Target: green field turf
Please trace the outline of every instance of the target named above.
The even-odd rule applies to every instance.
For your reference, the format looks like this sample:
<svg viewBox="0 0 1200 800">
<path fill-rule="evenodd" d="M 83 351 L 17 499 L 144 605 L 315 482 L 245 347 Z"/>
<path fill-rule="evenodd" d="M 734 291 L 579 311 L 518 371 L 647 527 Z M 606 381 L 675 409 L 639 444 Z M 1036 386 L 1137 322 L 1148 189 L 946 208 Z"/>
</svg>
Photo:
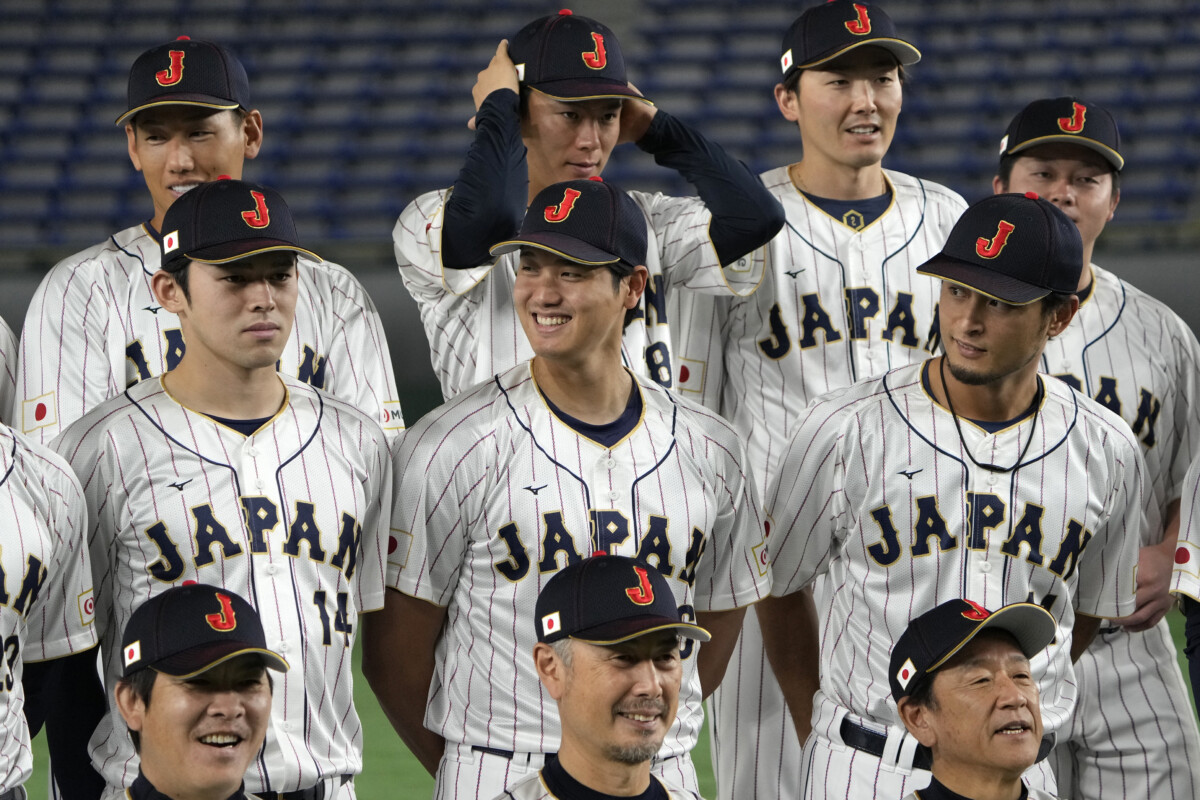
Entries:
<svg viewBox="0 0 1200 800">
<path fill-rule="evenodd" d="M 406 800 L 432 797 L 433 780 L 409 753 L 392 730 L 365 681 L 357 670 L 356 657 L 356 703 L 365 728 L 364 772 L 356 780 L 357 796 L 363 800 Z M 706 726 L 693 756 L 700 778 L 701 791 L 706 798 L 714 799 L 716 794 L 710 759 Z M 34 740 L 35 770 L 27 785 L 31 799 L 40 800 L 46 797 L 45 753 L 44 734 Z M 1180 656 L 1180 664 L 1186 677 L 1186 665 L 1183 655 L 1182 617 L 1178 611 L 1172 611 L 1168 616 Z"/>
</svg>

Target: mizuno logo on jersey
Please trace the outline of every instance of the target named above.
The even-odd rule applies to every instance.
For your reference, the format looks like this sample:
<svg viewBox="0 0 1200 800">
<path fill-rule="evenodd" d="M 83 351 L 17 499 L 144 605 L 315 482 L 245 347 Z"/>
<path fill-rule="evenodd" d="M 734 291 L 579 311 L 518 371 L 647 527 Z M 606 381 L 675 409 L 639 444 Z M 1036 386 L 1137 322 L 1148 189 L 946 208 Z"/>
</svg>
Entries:
<svg viewBox="0 0 1200 800">
<path fill-rule="evenodd" d="M 560 510 L 541 514 L 542 527 L 532 551 L 522 538 L 523 532 L 513 521 L 501 526 L 495 534 L 506 550 L 506 557 L 494 563 L 495 570 L 508 581 L 518 581 L 527 576 L 535 565 L 532 558 L 537 558 L 536 567 L 540 574 L 545 575 L 583 559 L 584 555 L 598 552 L 617 553 L 632 537 L 630 522 L 620 511 L 609 509 L 594 509 L 589 512 L 589 531 L 578 534 L 569 530 Z M 674 577 L 690 586 L 694 583 L 697 566 L 706 546 L 707 538 L 699 528 L 693 527 L 682 565 L 677 552 L 672 547 L 669 522 L 666 517 L 650 515 L 641 529 L 636 558 L 655 565 L 666 578 Z"/>
<path fill-rule="evenodd" d="M 540 490 L 546 488 L 547 484 L 544 484 L 540 486 L 536 486 L 531 485 L 523 487 L 533 495 L 536 496 Z"/>
<path fill-rule="evenodd" d="M 961 535 L 953 533 L 939 510 L 939 497 L 931 495 L 916 498 L 911 513 L 906 509 L 901 512 L 902 528 L 911 532 L 903 541 L 891 507 L 884 505 L 869 512 L 880 533 L 880 538 L 867 547 L 868 554 L 879 566 L 890 567 L 898 564 L 906 552 L 914 558 L 953 551 L 964 545 L 972 551 L 988 551 L 990 536 L 1007 533 L 1008 537 L 999 548 L 1002 555 L 1015 559 L 1024 559 L 1028 564 L 1044 567 L 1064 581 L 1072 576 L 1085 549 L 1094 535 L 1075 520 L 1069 521 L 1061 537 L 1052 536 L 1050 540 L 1059 542 L 1056 554 L 1047 564 L 1043 546 L 1046 539 L 1043 529 L 1044 507 L 1031 502 L 1026 502 L 1016 523 L 1010 527 L 1003 525 L 1009 516 L 1006 502 L 996 494 L 965 492 L 965 500 L 968 515 L 966 541 L 961 541 Z"/>
<path fill-rule="evenodd" d="M 175 483 L 168 484 L 169 487 L 182 491 L 185 486 L 194 479 L 188 479 L 188 480 Z"/>
<path fill-rule="evenodd" d="M 919 469 L 910 471 L 902 470 L 896 473 L 905 477 L 911 481 L 913 477 L 923 471 L 923 469 Z"/>
</svg>

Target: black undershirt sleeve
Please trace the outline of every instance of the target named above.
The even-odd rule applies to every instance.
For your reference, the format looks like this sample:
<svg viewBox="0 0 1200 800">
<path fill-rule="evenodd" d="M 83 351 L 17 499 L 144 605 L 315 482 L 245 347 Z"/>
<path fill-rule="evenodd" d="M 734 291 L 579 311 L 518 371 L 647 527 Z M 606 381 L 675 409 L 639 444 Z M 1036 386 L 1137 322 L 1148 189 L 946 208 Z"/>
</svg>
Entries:
<svg viewBox="0 0 1200 800">
<path fill-rule="evenodd" d="M 491 262 L 490 246 L 513 237 L 518 231 L 525 212 L 528 182 L 525 159 L 526 150 L 521 137 L 518 93 L 501 88 L 487 95 L 476 116 L 476 134 L 446 206 L 442 228 L 442 265 L 451 269 L 464 269 Z"/>
<path fill-rule="evenodd" d="M 709 235 L 722 265 L 727 265 L 769 241 L 784 225 L 785 219 L 783 207 L 751 171 L 721 148 L 690 127 L 660 109 L 653 118 L 647 131 L 637 143 L 641 149 L 654 156 L 656 163 L 677 171 L 696 188 L 698 195 L 712 214 Z"/>
<path fill-rule="evenodd" d="M 1200 687 L 1200 603 L 1188 596 L 1180 595 L 1182 610 L 1185 616 L 1185 653 L 1187 660 L 1189 677 L 1192 687 Z M 1195 703 L 1198 711 L 1200 711 L 1200 692 L 1196 692 Z"/>
<path fill-rule="evenodd" d="M 47 741 L 54 778 L 64 800 L 95 800 L 101 797 L 106 781 L 93 769 L 88 752 L 88 741 L 106 712 L 105 694 L 97 671 L 97 649 L 90 650 L 52 660 L 24 664 L 22 683 L 25 695 L 25 714 L 32 738 L 45 723 Z"/>
</svg>

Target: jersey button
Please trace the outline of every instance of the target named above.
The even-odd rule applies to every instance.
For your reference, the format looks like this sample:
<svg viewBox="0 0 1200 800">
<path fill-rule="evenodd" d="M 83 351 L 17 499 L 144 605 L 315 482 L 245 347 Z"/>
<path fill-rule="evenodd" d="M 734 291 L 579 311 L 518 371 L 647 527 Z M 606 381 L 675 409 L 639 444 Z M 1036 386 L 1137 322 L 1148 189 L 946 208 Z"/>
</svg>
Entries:
<svg viewBox="0 0 1200 800">
<path fill-rule="evenodd" d="M 271 575 L 275 575 L 279 569 L 273 564 L 269 564 L 266 569 L 267 574 Z"/>
<path fill-rule="evenodd" d="M 619 491 L 611 491 L 609 496 L 610 501 L 614 503 L 618 501 L 621 495 Z"/>
<path fill-rule="evenodd" d="M 264 482 L 260 479 L 255 481 L 255 487 L 258 491 L 262 491 L 265 486 Z"/>
<path fill-rule="evenodd" d="M 992 568 L 991 563 L 987 561 L 983 561 L 979 566 L 980 572 L 987 574 L 991 572 Z"/>
<path fill-rule="evenodd" d="M 992 487 L 996 486 L 999 481 L 999 476 L 994 473 L 989 473 L 987 480 L 987 484 Z"/>
<path fill-rule="evenodd" d="M 601 465 L 603 468 L 611 470 L 616 466 L 616 460 L 610 457 L 601 461 Z"/>
<path fill-rule="evenodd" d="M 255 448 L 251 446 L 247 448 L 245 452 L 247 456 L 252 458 L 256 456 L 257 452 Z"/>
</svg>

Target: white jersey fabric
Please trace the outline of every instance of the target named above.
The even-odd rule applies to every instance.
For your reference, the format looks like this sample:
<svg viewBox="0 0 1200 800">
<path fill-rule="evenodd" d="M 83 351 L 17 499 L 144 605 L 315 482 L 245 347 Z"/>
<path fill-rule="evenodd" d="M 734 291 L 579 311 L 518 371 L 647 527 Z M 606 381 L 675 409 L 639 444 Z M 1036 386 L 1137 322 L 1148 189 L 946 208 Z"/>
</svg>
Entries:
<svg viewBox="0 0 1200 800">
<path fill-rule="evenodd" d="M 966 204 L 960 196 L 941 185 L 885 169 L 884 174 L 893 195 L 891 204 L 878 219 L 860 231 L 827 214 L 796 189 L 785 166 L 762 173 L 763 182 L 783 205 L 788 224 L 764 249 L 767 265 L 761 288 L 751 296 L 727 300 L 690 293 L 672 294 L 673 323 L 679 322 L 677 386 L 682 395 L 720 410 L 749 442 L 751 461 L 760 490 L 764 489 L 804 407 L 816 396 L 895 367 L 925 359 L 938 345 L 934 327 L 940 283 L 914 270 L 938 252 Z M 799 790 L 802 749 L 778 684 L 763 653 L 761 633 L 755 615 L 748 615 L 725 677 L 709 702 L 719 797 L 794 798 Z"/>
<path fill-rule="evenodd" d="M 176 402 L 157 379 L 143 381 L 87 413 L 53 443 L 69 461 L 82 483 L 91 521 L 88 541 L 97 588 L 97 612 L 109 698 L 122 670 L 120 636 L 134 609 L 147 599 L 187 580 L 223 586 L 244 596 L 261 615 L 269 646 L 289 660 L 293 669 L 275 678 L 271 728 L 263 752 L 246 773 L 246 790 L 254 794 L 305 789 L 324 779 L 361 772 L 362 728 L 353 706 L 351 656 L 360 613 L 383 607 L 384 546 L 392 485 L 388 441 L 376 422 L 344 402 L 297 380 L 281 377 L 288 395 L 278 414 L 249 438 Z M 111 788 L 129 786 L 137 775 L 138 760 L 117 709 L 113 708 L 91 739 L 91 758 Z"/>
<path fill-rule="evenodd" d="M 177 316 L 160 307 L 151 289 L 151 278 L 161 265 L 160 242 L 148 225 L 139 225 L 119 232 L 103 243 L 65 259 L 48 272 L 30 302 L 22 334 L 12 426 L 46 443 L 89 410 L 134 384 L 172 369 L 182 357 L 185 347 Z M 393 437 L 404 428 L 389 351 L 376 308 L 357 279 L 340 265 L 298 257 L 298 296 L 293 329 L 280 360 L 279 372 L 331 392 L 371 416 Z"/>
<path fill-rule="evenodd" d="M 1069 327 L 1046 345 L 1040 370 L 1060 378 L 1120 416 L 1129 424 L 1146 462 L 1154 504 L 1162 517 L 1180 494 L 1188 467 L 1200 450 L 1200 344 L 1186 324 L 1164 304 L 1103 269 L 1092 264 L 1092 288 Z M 1105 622 L 1091 646 L 1075 665 L 1080 697 L 1069 734 L 1054 752 L 1059 792 L 1086 800 L 1113 800 L 1131 796 L 1200 799 L 1200 737 L 1190 705 L 1177 701 L 1188 694 L 1168 625 L 1164 618 L 1153 630 L 1133 633 Z M 1164 535 L 1162 524 L 1144 527 L 1141 545 L 1160 544 Z"/>
<path fill-rule="evenodd" d="M 1118 617 L 1133 611 L 1137 552 L 1144 524 L 1157 524 L 1146 467 L 1127 424 L 1059 381 L 1039 376 L 1045 394 L 1035 414 L 993 434 L 961 418 L 961 435 L 950 413 L 933 401 L 921 381 L 924 365 L 912 365 L 828 394 L 812 404 L 799 421 L 767 496 L 774 595 L 788 595 L 824 575 L 829 603 L 817 606 L 821 629 L 820 688 L 814 700 L 813 736 L 838 741 L 834 723 L 847 713 L 874 726 L 898 727 L 887 670 L 892 646 L 913 617 L 950 599 L 964 597 L 991 609 L 1019 601 L 1038 602 L 1056 618 L 1060 634 L 1045 654 L 1034 658 L 1046 733 L 1056 733 L 1069 721 L 1077 696 L 1069 652 L 1076 612 L 1098 617 Z M 979 462 L 1015 466 L 1003 474 L 975 467 L 967 453 Z M 807 797 L 824 797 L 823 787 L 810 779 Z M 858 753 L 865 769 L 879 765 Z"/>
<path fill-rule="evenodd" d="M 12 409 L 16 394 L 16 376 L 19 348 L 18 341 L 11 329 L 4 320 L 0 318 L 0 421 L 7 425 L 12 425 Z"/>
<path fill-rule="evenodd" d="M 448 623 L 440 641 L 424 724 L 449 742 L 519 752 L 556 752 L 560 735 L 556 705 L 540 685 L 530 653 L 537 640 L 533 612 L 539 591 L 558 569 L 598 551 L 641 558 L 656 566 L 669 580 L 685 619 L 694 619 L 697 612 L 729 610 L 755 602 L 769 591 L 762 518 L 755 488 L 746 471 L 744 447 L 729 425 L 715 414 L 676 397 L 644 378 L 636 380 L 644 411 L 635 429 L 610 449 L 580 435 L 550 411 L 525 362 L 481 384 L 427 415 L 403 437 L 397 459 L 397 498 L 388 565 L 388 586 L 448 609 Z M 686 755 L 693 748 L 704 717 L 693 641 L 684 645 L 679 712 L 657 758 Z M 479 794 L 492 797 L 508 787 L 496 786 Z"/>
<path fill-rule="evenodd" d="M 4 510 L 4 533 L 0 535 L 0 638 L 4 652 L 0 670 L 0 793 L 23 785 L 33 772 L 31 739 L 24 712 L 23 664 L 65 657 L 94 647 L 97 642 L 91 572 L 84 545 L 87 515 L 80 484 L 66 462 L 48 448 L 0 424 L 0 501 Z"/>
<path fill-rule="evenodd" d="M 508 253 L 485 265 L 467 269 L 447 269 L 441 263 L 443 211 L 451 191 L 447 189 L 421 195 L 403 211 L 393 231 L 395 254 L 403 282 L 418 304 L 429 343 L 433 368 L 446 399 L 534 356 L 513 306 L 512 296 L 519 253 Z M 621 359 L 629 369 L 665 387 L 672 387 L 673 363 L 667 299 L 680 289 L 728 296 L 751 294 L 762 280 L 762 260 L 746 256 L 722 267 L 707 234 L 712 214 L 699 198 L 685 198 L 632 191 L 628 193 L 646 216 L 648 245 L 646 259 L 649 279 L 635 318 L 625 329 Z"/>
</svg>

